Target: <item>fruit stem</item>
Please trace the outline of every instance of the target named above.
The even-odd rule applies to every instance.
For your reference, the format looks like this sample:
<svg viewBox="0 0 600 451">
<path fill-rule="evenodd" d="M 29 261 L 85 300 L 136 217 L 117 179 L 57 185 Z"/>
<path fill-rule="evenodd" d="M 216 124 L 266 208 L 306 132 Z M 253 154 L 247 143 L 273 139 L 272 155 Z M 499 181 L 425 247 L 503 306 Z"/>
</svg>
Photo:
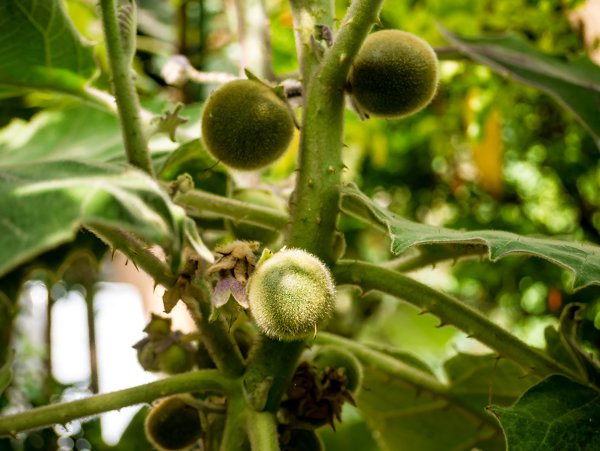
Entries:
<svg viewBox="0 0 600 451">
<path fill-rule="evenodd" d="M 433 289 L 415 280 L 396 272 L 373 264 L 352 260 L 342 260 L 336 264 L 333 273 L 338 284 L 348 284 L 360 286 L 364 291 L 377 290 L 397 297 L 440 318 L 443 324 L 453 325 L 475 339 L 488 346 L 499 353 L 500 357 L 511 359 L 528 371 L 541 376 L 546 376 L 552 374 L 563 374 L 576 381 L 582 381 L 578 374 L 567 368 L 544 353 L 529 346 L 467 305 L 448 295 Z"/>
<path fill-rule="evenodd" d="M 232 389 L 234 382 L 218 370 L 202 370 L 174 376 L 146 384 L 114 392 L 96 395 L 83 399 L 62 403 L 48 405 L 12 415 L 0 417 L 0 437 L 8 435 L 14 435 L 18 432 L 56 424 L 65 424 L 72 420 L 137 404 L 150 402 L 158 398 L 181 393 L 202 391 L 223 394 L 228 394 Z"/>
<path fill-rule="evenodd" d="M 121 125 L 125 148 L 129 163 L 140 168 L 152 176 L 154 172 L 147 145 L 147 139 L 143 131 L 139 101 L 132 78 L 133 72 L 123 46 L 118 24 L 116 0 L 101 0 L 100 3 L 105 42 L 110 70 L 112 83 Z"/>
</svg>

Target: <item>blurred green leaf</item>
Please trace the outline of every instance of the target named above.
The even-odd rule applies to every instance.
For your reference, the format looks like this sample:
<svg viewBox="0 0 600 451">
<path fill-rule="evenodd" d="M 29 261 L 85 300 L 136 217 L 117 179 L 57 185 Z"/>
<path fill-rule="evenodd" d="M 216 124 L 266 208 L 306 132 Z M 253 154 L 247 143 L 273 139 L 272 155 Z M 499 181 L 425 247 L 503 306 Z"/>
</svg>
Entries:
<svg viewBox="0 0 600 451">
<path fill-rule="evenodd" d="M 525 379 L 519 367 L 507 360 L 497 360 L 492 356 L 478 356 L 461 354 L 446 362 L 445 368 L 448 377 L 447 392 L 444 396 L 429 393 L 426 388 L 418 389 L 391 375 L 386 374 L 384 370 L 370 366 L 365 366 L 365 380 L 357 404 L 382 449 L 395 450 L 400 442 L 404 448 L 423 451 L 445 449 L 466 450 L 476 448 L 491 450 L 504 450 L 504 441 L 496 424 L 490 416 L 486 421 L 485 407 L 492 401 L 508 404 L 514 401 L 535 380 L 530 378 Z M 403 363 L 412 364 L 414 357 Z M 414 368 L 421 369 L 422 364 Z"/>
<path fill-rule="evenodd" d="M 37 89 L 47 89 L 70 93 L 80 92 L 94 73 L 96 69 L 91 46 L 82 40 L 67 17 L 61 1 L 57 0 L 12 0 L 0 2 L 0 28 L 2 32 L 0 39 L 0 84 Z"/>
<path fill-rule="evenodd" d="M 342 210 L 349 214 L 371 222 L 386 229 L 392 241 L 391 250 L 396 255 L 401 254 L 413 246 L 431 244 L 454 243 L 468 247 L 479 246 L 488 246 L 490 260 L 494 261 L 511 254 L 531 255 L 542 258 L 571 271 L 574 275 L 573 288 L 578 289 L 594 284 L 600 286 L 600 248 L 591 245 L 543 238 L 526 237 L 507 232 L 490 230 L 470 231 L 460 231 L 413 222 L 398 216 L 375 203 L 353 185 L 347 185 L 342 188 Z"/>
<path fill-rule="evenodd" d="M 511 451 L 547 450 L 589 450 L 600 449 L 600 398 L 597 390 L 578 384 L 563 376 L 553 375 L 531 388 L 510 408 L 495 406 L 490 408 L 499 419 L 507 439 L 508 447 Z"/>
<path fill-rule="evenodd" d="M 134 234 L 150 243 L 161 245 L 176 261 L 180 255 L 184 232 L 184 211 L 170 202 L 158 184 L 146 174 L 132 168 L 114 164 L 96 164 L 67 160 L 0 166 L 0 196 L 3 200 L 0 206 L 0 274 L 4 274 L 19 265 L 58 245 L 74 239 L 78 229 L 83 226 L 99 226 Z"/>
<path fill-rule="evenodd" d="M 599 113 L 600 95 L 600 68 L 586 57 L 573 61 L 569 61 L 543 53 L 530 44 L 514 36 L 463 38 L 441 27 L 442 35 L 461 52 L 499 72 L 503 76 L 513 78 L 541 90 L 554 97 L 564 107 L 571 111 L 593 136 L 598 147 L 600 147 L 600 117 Z"/>
</svg>

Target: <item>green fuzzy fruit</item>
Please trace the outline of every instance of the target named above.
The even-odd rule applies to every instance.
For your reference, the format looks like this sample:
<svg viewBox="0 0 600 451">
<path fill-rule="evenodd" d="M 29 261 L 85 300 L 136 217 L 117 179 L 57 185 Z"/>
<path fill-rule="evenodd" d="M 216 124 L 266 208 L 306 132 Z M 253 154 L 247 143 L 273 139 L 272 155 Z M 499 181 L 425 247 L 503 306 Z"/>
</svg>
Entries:
<svg viewBox="0 0 600 451">
<path fill-rule="evenodd" d="M 249 241 L 257 241 L 266 245 L 276 240 L 280 236 L 280 231 L 266 228 L 246 222 L 242 220 L 236 221 L 229 221 L 231 230 L 237 239 Z M 275 209 L 281 212 L 285 211 L 282 201 L 270 192 L 265 190 L 252 188 L 254 189 L 245 189 L 235 192 L 233 196 L 234 199 L 242 201 L 259 206 Z"/>
<path fill-rule="evenodd" d="M 248 283 L 247 294 L 251 312 L 260 330 L 271 338 L 287 341 L 303 339 L 314 332 L 318 323 L 332 315 L 335 298 L 335 287 L 329 270 L 318 258 L 307 252 L 299 249 L 286 249 L 281 251 L 259 264 Z"/>
<path fill-rule="evenodd" d="M 191 449 L 201 437 L 202 432 L 199 414 L 197 409 L 191 406 L 177 396 L 173 396 L 165 399 L 158 403 L 150 412 L 145 420 L 145 430 L 146 436 L 152 445 L 160 451 L 178 451 Z"/>
<path fill-rule="evenodd" d="M 358 106 L 366 112 L 377 116 L 390 117 L 404 117 L 419 111 L 429 104 L 436 92 L 438 81 L 438 60 L 435 52 L 427 42 L 414 34 L 398 30 L 384 30 L 369 35 L 366 39 L 354 60 L 349 80 L 351 93 Z"/>
<path fill-rule="evenodd" d="M 181 345 L 176 343 L 169 346 L 158 354 L 158 366 L 159 370 L 171 375 L 185 372 L 190 370 L 194 363 L 194 355 L 193 351 L 187 349 Z"/>
<path fill-rule="evenodd" d="M 320 372 L 328 368 L 332 368 L 343 371 L 346 377 L 346 387 L 351 393 L 356 394 L 362 385 L 363 374 L 363 370 L 362 366 L 356 357 L 351 353 L 342 348 L 334 345 L 325 345 L 318 348 L 313 358 L 313 363 Z"/>
<path fill-rule="evenodd" d="M 202 117 L 202 137 L 207 148 L 216 158 L 232 168 L 244 170 L 251 170 L 265 167 L 280 157 L 289 145 L 293 135 L 294 125 L 287 105 L 270 88 L 255 80 L 236 80 L 225 84 L 215 91 L 206 102 Z"/>
</svg>

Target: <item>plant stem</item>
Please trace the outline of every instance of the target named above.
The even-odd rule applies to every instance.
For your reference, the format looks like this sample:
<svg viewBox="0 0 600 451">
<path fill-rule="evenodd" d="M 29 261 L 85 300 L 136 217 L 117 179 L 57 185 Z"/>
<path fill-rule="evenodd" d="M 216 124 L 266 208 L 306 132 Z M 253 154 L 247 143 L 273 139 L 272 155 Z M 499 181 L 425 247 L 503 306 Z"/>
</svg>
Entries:
<svg viewBox="0 0 600 451">
<path fill-rule="evenodd" d="M 222 318 L 212 321 L 209 320 L 211 311 L 210 296 L 210 290 L 207 284 L 204 280 L 197 280 L 188 286 L 191 297 L 184 295 L 182 299 L 186 305 L 199 330 L 206 348 L 217 367 L 226 374 L 230 376 L 239 376 L 244 373 L 245 367 L 244 361 L 238 346 L 233 337 L 229 332 L 227 326 Z"/>
<path fill-rule="evenodd" d="M 292 222 L 287 244 L 293 247 L 303 248 L 331 264 L 339 209 L 341 174 L 344 167 L 341 158 L 344 110 L 344 90 L 351 61 L 376 19 L 383 0 L 354 0 L 345 16 L 333 46 L 326 51 L 320 64 L 315 58 L 312 38 L 316 25 L 332 26 L 333 6 L 329 0 L 292 0 L 292 10 L 296 28 L 300 27 L 297 34 L 297 44 L 305 95 L 305 107 L 300 142 L 299 170 L 291 206 Z M 265 408 L 268 412 L 275 412 L 282 396 L 291 380 L 299 357 L 305 346 L 304 341 L 280 342 L 263 337 L 249 362 L 245 379 L 255 385 L 267 375 L 273 377 Z"/>
<path fill-rule="evenodd" d="M 269 412 L 258 412 L 250 410 L 247 412 L 246 425 L 247 431 L 250 441 L 252 451 L 280 451 L 277 428 L 277 422 L 274 414 Z"/>
<path fill-rule="evenodd" d="M 246 405 L 239 391 L 228 398 L 227 413 L 226 421 L 220 447 L 220 451 L 242 450 L 247 449 L 247 445 L 248 439 L 245 426 L 246 418 L 250 409 Z"/>
<path fill-rule="evenodd" d="M 334 276 L 338 284 L 351 284 L 360 286 L 364 291 L 377 290 L 400 298 L 422 309 L 437 316 L 442 320 L 442 324 L 451 324 L 499 353 L 501 357 L 505 357 L 513 360 L 529 371 L 541 376 L 545 376 L 557 373 L 566 375 L 576 381 L 581 381 L 577 374 L 554 360 L 544 353 L 529 346 L 510 333 L 490 321 L 480 313 L 450 296 L 433 289 L 401 274 L 369 263 L 348 260 L 338 262 L 334 270 Z"/>
<path fill-rule="evenodd" d="M 176 278 L 169 269 L 167 265 L 151 252 L 147 248 L 145 244 L 139 242 L 131 236 L 119 231 L 99 225 L 95 225 L 92 227 L 88 226 L 87 228 L 114 249 L 119 250 L 132 260 L 137 267 L 139 267 L 150 275 L 156 283 L 168 288 L 172 287 L 176 282 Z"/>
<path fill-rule="evenodd" d="M 128 160 L 131 164 L 140 168 L 149 174 L 153 175 L 153 169 L 147 145 L 147 140 L 142 127 L 139 101 L 132 78 L 132 70 L 122 44 L 117 17 L 117 9 L 115 0 L 101 0 L 100 3 L 105 42 L 113 87 L 117 105 Z"/>
<path fill-rule="evenodd" d="M 282 230 L 287 226 L 289 219 L 286 213 L 271 208 L 259 206 L 194 189 L 181 193 L 175 195 L 174 200 L 177 204 L 183 207 L 190 216 L 195 217 L 201 217 L 207 213 L 215 213 L 222 216 L 236 220 L 240 220 L 255 225 L 271 228 L 275 230 Z"/>
<path fill-rule="evenodd" d="M 48 405 L 17 414 L 0 417 L 0 436 L 13 435 L 21 431 L 38 428 L 55 424 L 64 424 L 72 420 L 128 406 L 152 401 L 158 398 L 181 393 L 204 391 L 227 394 L 231 391 L 234 381 L 216 370 L 200 370 L 179 375 L 142 385 L 109 393 L 96 395 L 84 399 L 63 403 Z"/>
<path fill-rule="evenodd" d="M 303 248 L 317 255 L 327 263 L 331 262 L 340 201 L 339 187 L 344 166 L 341 157 L 344 111 L 344 91 L 347 77 L 352 59 L 360 47 L 371 26 L 375 22 L 383 0 L 354 0 L 343 19 L 332 47 L 326 50 L 322 61 L 314 73 L 310 72 L 312 65 L 307 64 L 302 70 L 305 86 L 305 111 L 300 142 L 300 157 L 298 177 L 292 203 L 292 225 L 289 240 L 291 246 Z M 299 38 L 306 40 L 311 37 L 304 32 Z M 313 5 L 310 1 L 302 5 Z M 304 41 L 303 46 L 311 46 Z"/>
<path fill-rule="evenodd" d="M 323 344 L 329 344 L 336 345 L 351 352 L 367 367 L 373 368 L 414 387 L 418 390 L 428 392 L 435 397 L 441 398 L 448 402 L 450 406 L 475 419 L 475 421 L 483 423 L 499 432 L 498 424 L 495 419 L 482 409 L 477 409 L 464 402 L 463 398 L 453 395 L 450 391 L 450 386 L 439 381 L 435 376 L 410 365 L 389 355 L 375 350 L 363 344 L 331 334 L 323 332 L 316 337 L 316 342 Z"/>
</svg>

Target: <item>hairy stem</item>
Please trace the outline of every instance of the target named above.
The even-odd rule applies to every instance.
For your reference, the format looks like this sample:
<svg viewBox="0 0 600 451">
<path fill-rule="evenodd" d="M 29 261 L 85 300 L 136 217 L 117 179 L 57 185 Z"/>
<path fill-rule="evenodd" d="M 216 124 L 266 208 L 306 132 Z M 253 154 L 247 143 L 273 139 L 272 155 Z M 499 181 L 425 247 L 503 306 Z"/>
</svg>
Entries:
<svg viewBox="0 0 600 451">
<path fill-rule="evenodd" d="M 404 256 L 385 262 L 381 266 L 394 271 L 403 272 L 408 272 L 413 271 L 445 261 L 450 260 L 456 261 L 460 259 L 482 257 L 488 254 L 487 247 L 482 245 L 472 245 L 468 246 L 462 245 L 446 244 L 448 245 L 428 246 L 421 247 L 417 253 L 409 256 Z"/>
<path fill-rule="evenodd" d="M 183 300 L 187 307 L 199 330 L 206 348 L 217 367 L 226 374 L 232 376 L 239 376 L 244 372 L 245 368 L 244 360 L 238 347 L 231 333 L 229 333 L 227 326 L 221 317 L 213 321 L 209 320 L 211 307 L 210 300 L 210 290 L 207 284 L 204 280 L 196 280 L 189 287 L 189 293 L 191 297 L 183 295 Z"/>
<path fill-rule="evenodd" d="M 303 124 L 301 129 L 299 166 L 295 189 L 291 204 L 292 221 L 287 244 L 293 247 L 303 248 L 331 264 L 339 209 L 341 174 L 343 167 L 341 156 L 343 133 L 344 103 L 344 90 L 351 61 L 376 19 L 383 0 L 354 0 L 347 12 L 332 47 L 326 50 L 321 61 L 313 54 L 315 25 L 325 25 L 332 28 L 333 6 L 329 0 L 296 0 L 291 2 L 297 33 L 297 43 L 305 96 Z M 297 361 L 305 345 L 303 341 L 289 342 L 279 342 L 263 337 L 248 366 L 246 377 L 248 381 L 257 381 L 266 373 L 273 377 L 265 409 L 274 412 L 294 373 Z"/>
<path fill-rule="evenodd" d="M 241 394 L 239 392 L 228 398 L 226 422 L 220 447 L 220 451 L 241 450 L 247 449 L 247 445 L 248 439 L 245 426 L 246 417 L 250 409 L 248 409 Z"/>
<path fill-rule="evenodd" d="M 128 160 L 131 164 L 140 168 L 149 174 L 153 175 L 153 169 L 147 145 L 147 140 L 142 127 L 139 101 L 132 78 L 132 72 L 128 58 L 125 54 L 123 44 L 118 25 L 116 0 L 101 0 L 100 3 L 103 28 L 108 59 L 111 72 L 111 77 L 118 110 Z"/>
<path fill-rule="evenodd" d="M 274 414 L 270 412 L 258 412 L 249 410 L 247 414 L 246 423 L 247 432 L 249 437 L 252 451 L 279 451 L 280 447 L 279 447 L 277 427 L 277 422 Z"/>
<path fill-rule="evenodd" d="M 578 375 L 554 360 L 546 354 L 531 347 L 513 335 L 492 322 L 475 310 L 452 297 L 431 288 L 399 273 L 368 263 L 356 261 L 339 261 L 334 270 L 334 276 L 338 284 L 346 284 L 359 285 L 364 291 L 377 290 L 397 297 L 420 308 L 425 312 L 431 313 L 437 316 L 442 320 L 442 324 L 451 324 L 499 353 L 503 357 L 513 360 L 529 371 L 541 376 L 558 373 L 566 375 L 574 380 L 581 380 Z"/>
<path fill-rule="evenodd" d="M 193 217 L 201 217 L 207 213 L 217 214 L 220 216 L 243 221 L 251 224 L 270 228 L 276 230 L 283 230 L 287 225 L 289 220 L 288 215 L 282 212 L 271 208 L 259 206 L 198 190 L 190 190 L 183 193 L 179 193 L 174 197 L 174 201 L 185 209 L 188 214 Z"/>
<path fill-rule="evenodd" d="M 63 424 L 75 419 L 92 415 L 136 404 L 150 402 L 158 398 L 181 393 L 202 391 L 223 394 L 228 394 L 233 386 L 233 380 L 228 378 L 219 371 L 215 370 L 200 370 L 179 375 L 142 385 L 109 393 L 96 395 L 84 399 L 63 403 L 48 405 L 17 414 L 0 417 L 0 436 L 13 435 L 21 431 L 38 428 L 55 424 Z"/>
</svg>

